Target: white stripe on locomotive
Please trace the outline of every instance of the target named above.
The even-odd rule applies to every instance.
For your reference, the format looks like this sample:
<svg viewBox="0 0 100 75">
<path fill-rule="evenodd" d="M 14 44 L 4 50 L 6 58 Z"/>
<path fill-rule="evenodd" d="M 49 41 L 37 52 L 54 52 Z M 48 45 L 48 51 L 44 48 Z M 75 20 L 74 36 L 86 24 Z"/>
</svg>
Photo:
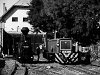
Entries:
<svg viewBox="0 0 100 75">
<path fill-rule="evenodd" d="M 67 51 L 62 51 L 63 54 L 66 58 L 69 57 L 69 56 L 71 52 L 72 51 L 66 52 Z"/>
<path fill-rule="evenodd" d="M 55 57 L 56 55 L 55 61 L 59 63 L 67 63 L 65 64 L 70 63 L 72 63 L 70 62 L 74 63 L 78 61 L 78 53 L 71 53 L 61 52 L 63 53 L 55 54 Z M 61 57 L 64 56 L 63 58 Z"/>
<path fill-rule="evenodd" d="M 62 59 L 61 60 L 61 56 L 60 58 L 59 55 L 55 53 L 56 60 L 54 60 L 58 62 L 59 60 L 59 63 L 64 63 Z"/>
</svg>

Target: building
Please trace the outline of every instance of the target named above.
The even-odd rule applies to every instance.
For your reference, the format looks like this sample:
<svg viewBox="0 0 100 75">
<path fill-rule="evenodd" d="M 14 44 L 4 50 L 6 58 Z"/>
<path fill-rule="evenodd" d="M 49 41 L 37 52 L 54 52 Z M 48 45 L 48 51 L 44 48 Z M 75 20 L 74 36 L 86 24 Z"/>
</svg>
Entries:
<svg viewBox="0 0 100 75">
<path fill-rule="evenodd" d="M 22 27 L 28 27 L 30 31 L 29 33 L 33 33 L 31 32 L 34 28 L 28 23 L 28 17 L 27 19 L 28 15 L 29 14 L 27 14 L 29 10 L 30 6 L 29 8 L 29 5 L 31 1 L 32 0 L 20 0 L 14 4 L 8 11 L 5 10 L 6 6 L 5 8 L 5 4 L 3 5 L 4 13 L 1 17 L 0 20 L 0 35 L 1 33 L 0 38 L 0 46 L 1 44 L 3 48 L 4 42 L 3 40 L 7 38 L 7 37 L 4 36 L 4 31 L 10 34 L 13 34 L 11 33 L 16 34 L 21 34 L 21 31 Z M 11 47 L 9 45 L 6 47 Z M 8 44 L 11 43 L 10 41 Z"/>
<path fill-rule="evenodd" d="M 28 27 L 31 31 L 32 26 L 28 23 L 28 17 L 27 19 L 28 14 L 27 14 L 29 10 L 29 4 L 31 0 L 20 0 L 16 3 L 6 12 L 4 14 L 1 18 L 2 23 L 4 23 L 4 30 L 7 32 L 21 32 L 22 27 Z"/>
</svg>

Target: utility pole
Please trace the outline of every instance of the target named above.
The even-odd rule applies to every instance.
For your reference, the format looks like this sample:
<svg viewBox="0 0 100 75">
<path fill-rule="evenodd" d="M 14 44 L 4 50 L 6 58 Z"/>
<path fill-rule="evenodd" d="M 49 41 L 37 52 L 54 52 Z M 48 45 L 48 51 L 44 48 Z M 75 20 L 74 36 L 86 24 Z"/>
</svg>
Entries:
<svg viewBox="0 0 100 75">
<path fill-rule="evenodd" d="M 56 35 L 57 31 L 55 29 L 54 34 L 54 39 L 56 39 Z"/>
</svg>

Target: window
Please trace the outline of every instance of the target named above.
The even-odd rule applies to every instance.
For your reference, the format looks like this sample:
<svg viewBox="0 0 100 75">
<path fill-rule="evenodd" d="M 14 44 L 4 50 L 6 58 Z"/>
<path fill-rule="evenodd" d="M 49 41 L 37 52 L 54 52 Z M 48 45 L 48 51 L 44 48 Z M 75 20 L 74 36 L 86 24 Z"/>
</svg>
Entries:
<svg viewBox="0 0 100 75">
<path fill-rule="evenodd" d="M 18 17 L 12 17 L 12 22 L 18 22 Z"/>
<path fill-rule="evenodd" d="M 61 39 L 60 42 L 60 50 L 71 50 L 71 40 Z"/>
<path fill-rule="evenodd" d="M 28 22 L 28 18 L 27 17 L 23 17 L 23 22 Z"/>
</svg>

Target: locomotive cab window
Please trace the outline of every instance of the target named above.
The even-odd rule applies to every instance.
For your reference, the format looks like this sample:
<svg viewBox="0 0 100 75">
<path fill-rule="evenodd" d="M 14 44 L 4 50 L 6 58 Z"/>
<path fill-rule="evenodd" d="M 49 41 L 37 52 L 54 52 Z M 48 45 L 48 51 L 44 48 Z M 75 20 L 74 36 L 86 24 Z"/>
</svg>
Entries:
<svg viewBox="0 0 100 75">
<path fill-rule="evenodd" d="M 18 22 L 18 17 L 12 17 L 12 22 Z"/>
<path fill-rule="evenodd" d="M 71 50 L 71 40 L 60 40 L 60 50 Z"/>
</svg>

